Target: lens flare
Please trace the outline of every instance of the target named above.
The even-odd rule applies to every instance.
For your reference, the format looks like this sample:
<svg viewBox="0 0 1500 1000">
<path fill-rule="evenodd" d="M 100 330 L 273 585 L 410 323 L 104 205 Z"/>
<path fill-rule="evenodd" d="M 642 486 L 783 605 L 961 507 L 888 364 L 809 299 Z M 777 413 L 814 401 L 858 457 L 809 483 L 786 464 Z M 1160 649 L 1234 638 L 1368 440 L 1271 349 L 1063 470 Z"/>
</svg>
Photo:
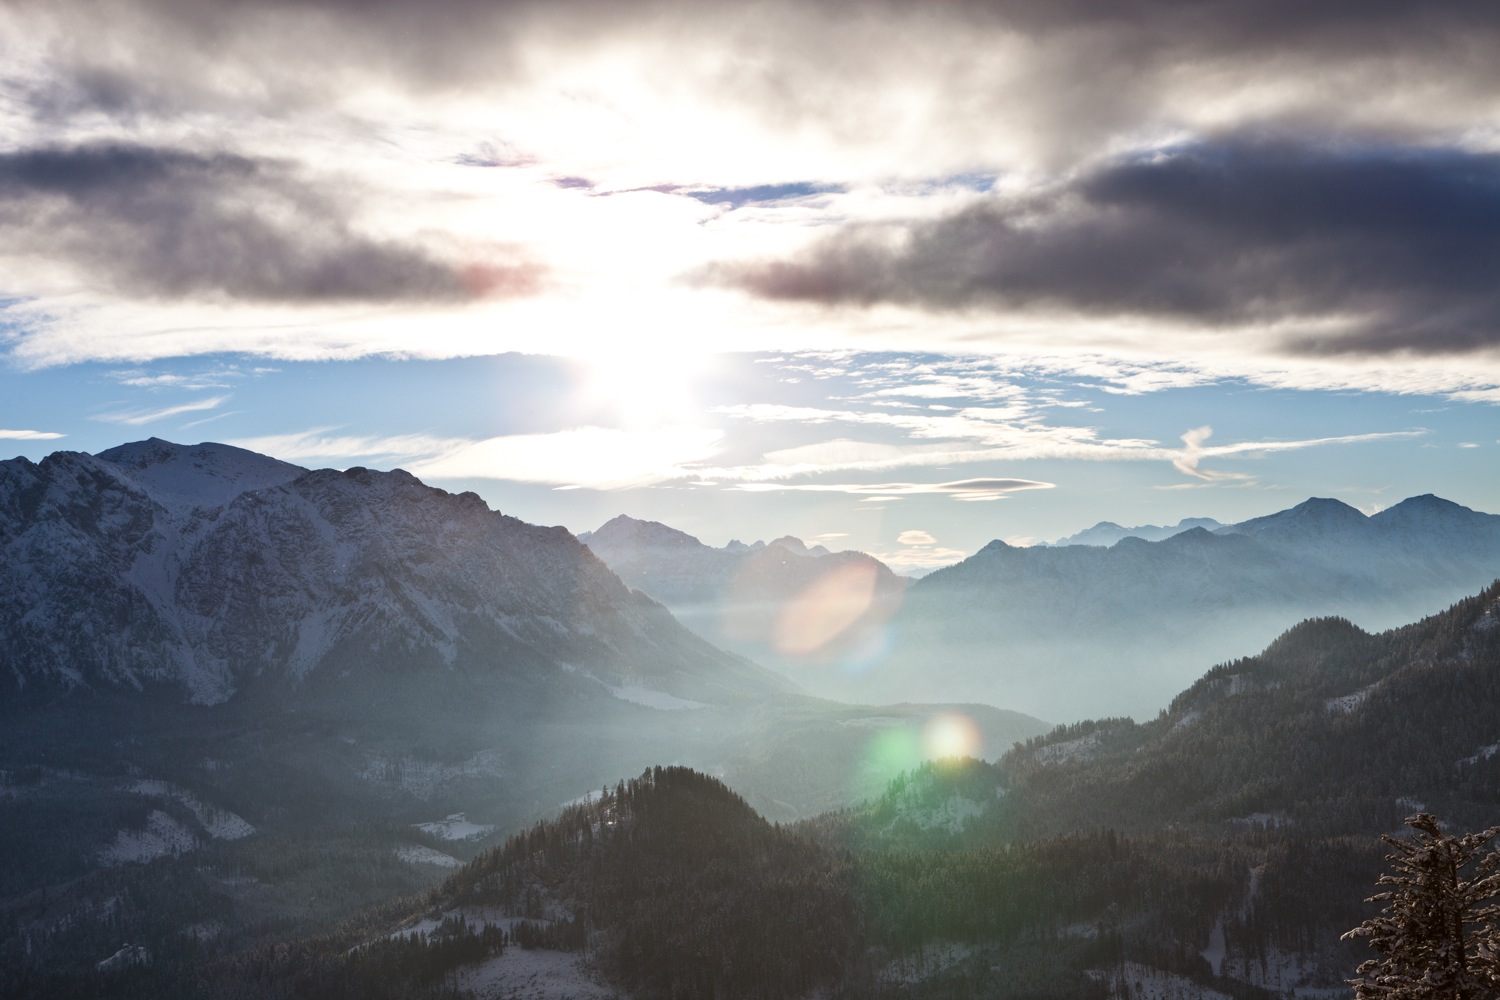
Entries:
<svg viewBox="0 0 1500 1000">
<path fill-rule="evenodd" d="M 921 741 L 915 727 L 897 720 L 896 724 L 877 733 L 866 744 L 865 753 L 856 777 L 855 798 L 877 795 L 884 791 L 886 784 L 900 774 L 915 769 L 922 761 Z"/>
<path fill-rule="evenodd" d="M 875 595 L 878 571 L 871 565 L 861 562 L 842 566 L 822 576 L 782 609 L 773 632 L 773 646 L 779 653 L 797 656 L 808 656 L 821 650 L 857 622 L 871 608 Z"/>
<path fill-rule="evenodd" d="M 931 717 L 924 726 L 922 741 L 925 756 L 930 759 L 938 759 L 979 755 L 982 741 L 978 726 L 972 718 L 960 713 L 941 713 Z"/>
</svg>

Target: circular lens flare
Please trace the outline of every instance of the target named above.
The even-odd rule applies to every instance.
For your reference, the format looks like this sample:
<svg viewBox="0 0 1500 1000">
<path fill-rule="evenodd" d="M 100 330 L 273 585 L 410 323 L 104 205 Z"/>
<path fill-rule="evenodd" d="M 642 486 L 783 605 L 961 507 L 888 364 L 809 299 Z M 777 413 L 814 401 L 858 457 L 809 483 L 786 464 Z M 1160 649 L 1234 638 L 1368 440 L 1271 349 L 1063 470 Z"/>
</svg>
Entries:
<svg viewBox="0 0 1500 1000">
<path fill-rule="evenodd" d="M 925 756 L 930 759 L 940 759 L 958 757 L 978 757 L 982 742 L 978 726 L 972 718 L 961 713 L 938 713 L 929 719 L 923 729 L 922 743 Z"/>
<path fill-rule="evenodd" d="M 853 563 L 838 568 L 822 576 L 786 605 L 779 616 L 773 634 L 773 644 L 778 653 L 805 656 L 818 652 L 860 620 L 872 606 L 877 582 L 877 570 L 868 563 Z"/>
</svg>

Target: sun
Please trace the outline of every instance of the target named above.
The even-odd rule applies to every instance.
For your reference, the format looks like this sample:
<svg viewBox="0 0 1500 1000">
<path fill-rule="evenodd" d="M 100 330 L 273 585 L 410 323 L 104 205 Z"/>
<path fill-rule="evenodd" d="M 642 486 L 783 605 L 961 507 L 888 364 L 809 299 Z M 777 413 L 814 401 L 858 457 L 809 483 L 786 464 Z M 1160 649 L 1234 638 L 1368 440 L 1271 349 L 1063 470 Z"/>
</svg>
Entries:
<svg viewBox="0 0 1500 1000">
<path fill-rule="evenodd" d="M 701 424 L 703 416 L 702 380 L 711 366 L 708 356 L 698 351 L 659 350 L 656 345 L 641 344 L 630 349 L 611 349 L 592 355 L 583 362 L 584 373 L 580 385 L 581 403 L 611 425 L 626 429 L 648 429 Z"/>
</svg>

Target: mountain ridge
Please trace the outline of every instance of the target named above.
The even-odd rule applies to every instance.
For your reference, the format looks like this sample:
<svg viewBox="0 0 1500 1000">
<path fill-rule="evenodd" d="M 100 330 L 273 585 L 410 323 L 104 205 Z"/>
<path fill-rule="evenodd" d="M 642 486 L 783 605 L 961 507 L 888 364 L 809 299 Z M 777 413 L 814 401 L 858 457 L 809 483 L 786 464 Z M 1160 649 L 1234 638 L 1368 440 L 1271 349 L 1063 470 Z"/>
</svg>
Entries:
<svg viewBox="0 0 1500 1000">
<path fill-rule="evenodd" d="M 503 658 L 516 662 L 549 660 L 613 684 L 655 683 L 677 697 L 712 700 L 735 688 L 766 693 L 791 690 L 778 676 L 719 651 L 682 629 L 657 602 L 633 593 L 565 529 L 533 526 L 489 509 L 478 496 L 429 488 L 404 471 L 306 470 L 226 445 L 177 446 L 153 439 L 91 455 L 59 451 L 35 465 L 22 459 L 0 464 L 0 549 L 18 571 L 0 583 L 0 652 L 16 691 L 32 684 L 180 685 L 199 704 L 221 703 L 248 684 L 264 685 L 279 676 L 297 683 L 343 645 L 453 666 L 458 656 L 485 658 L 485 647 L 514 651 Z M 581 630 L 568 623 L 577 617 L 590 623 Z M 118 621 L 119 631 L 96 627 Z"/>
</svg>

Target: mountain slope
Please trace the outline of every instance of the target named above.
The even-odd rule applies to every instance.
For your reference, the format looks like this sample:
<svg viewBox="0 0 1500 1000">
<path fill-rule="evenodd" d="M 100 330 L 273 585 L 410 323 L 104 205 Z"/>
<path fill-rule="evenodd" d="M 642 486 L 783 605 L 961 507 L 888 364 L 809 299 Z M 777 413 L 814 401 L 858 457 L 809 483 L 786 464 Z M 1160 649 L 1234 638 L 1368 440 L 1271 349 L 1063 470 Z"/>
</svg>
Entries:
<svg viewBox="0 0 1500 1000">
<path fill-rule="evenodd" d="M 1322 614 L 1347 617 L 1367 628 L 1386 628 L 1427 615 L 1500 577 L 1500 518 L 1431 497 L 1419 496 L 1369 518 L 1336 500 L 1313 499 L 1283 512 L 1210 531 L 1196 527 L 1155 543 L 1127 536 L 1108 548 L 1080 546 L 1017 548 L 995 541 L 970 558 L 913 583 L 890 624 L 894 641 L 888 658 L 859 679 L 859 689 L 871 700 L 895 700 L 916 696 L 999 703 L 1055 719 L 1124 714 L 1150 718 L 1207 662 L 1215 662 L 1264 645 L 1293 621 Z"/>
<path fill-rule="evenodd" d="M 1291 824 L 1309 834 L 1338 835 L 1361 830 L 1396 830 L 1417 801 L 1461 825 L 1486 825 L 1500 806 L 1500 723 L 1500 588 L 1499 584 L 1424 621 L 1374 636 L 1338 618 L 1309 620 L 1286 632 L 1260 654 L 1217 666 L 1176 697 L 1159 718 L 1140 726 L 1123 719 L 1068 727 L 1013 751 L 999 766 L 1010 789 L 1006 804 L 1016 831 L 1065 830 L 1103 812 L 1120 828 L 1156 827 L 1164 822 L 1225 827 L 1255 822 Z"/>
<path fill-rule="evenodd" d="M 396 660 L 426 669 L 574 672 L 613 687 L 643 687 L 684 699 L 716 701 L 788 690 L 775 676 L 714 648 L 681 628 L 662 607 L 625 587 L 563 529 L 535 527 L 490 511 L 472 494 L 455 496 L 425 486 L 404 472 L 308 471 L 223 445 L 184 447 L 153 440 L 92 456 L 60 452 L 35 465 L 22 459 L 0 464 L 0 551 L 13 569 L 0 583 L 0 656 L 12 698 L 74 687 L 175 687 L 197 704 L 217 704 L 246 689 L 298 683 L 334 667 L 350 674 Z"/>
</svg>

